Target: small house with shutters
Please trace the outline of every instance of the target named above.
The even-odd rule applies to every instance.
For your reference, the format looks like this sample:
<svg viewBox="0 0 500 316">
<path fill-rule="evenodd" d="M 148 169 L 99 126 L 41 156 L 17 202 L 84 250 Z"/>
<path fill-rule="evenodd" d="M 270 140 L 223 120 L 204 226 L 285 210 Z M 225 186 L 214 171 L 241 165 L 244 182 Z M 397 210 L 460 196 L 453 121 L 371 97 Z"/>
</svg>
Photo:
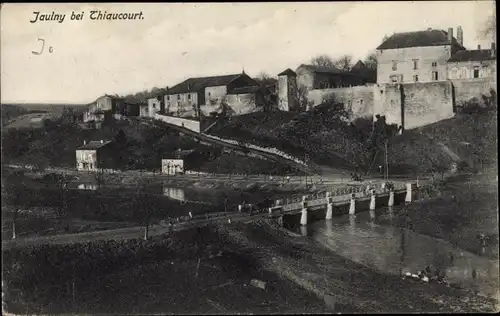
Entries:
<svg viewBox="0 0 500 316">
<path fill-rule="evenodd" d="M 114 148 L 112 141 L 99 140 L 101 141 L 84 141 L 83 145 L 76 149 L 76 166 L 77 170 L 82 171 L 96 171 L 100 169 L 112 169 L 116 168 L 115 159 L 115 152 Z"/>
</svg>

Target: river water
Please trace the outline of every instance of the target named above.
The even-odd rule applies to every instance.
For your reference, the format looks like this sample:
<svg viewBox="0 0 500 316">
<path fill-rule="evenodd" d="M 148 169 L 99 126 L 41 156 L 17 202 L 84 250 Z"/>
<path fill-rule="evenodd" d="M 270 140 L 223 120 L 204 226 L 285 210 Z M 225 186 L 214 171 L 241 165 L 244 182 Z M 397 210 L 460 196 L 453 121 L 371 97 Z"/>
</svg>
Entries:
<svg viewBox="0 0 500 316">
<path fill-rule="evenodd" d="M 383 208 L 375 211 L 358 213 L 354 216 L 345 215 L 336 217 L 331 220 L 325 220 L 313 222 L 306 226 L 292 229 L 311 238 L 316 242 L 329 249 L 353 261 L 384 273 L 396 275 L 407 272 L 416 273 L 429 265 L 434 272 L 437 268 L 444 274 L 450 283 L 477 290 L 481 293 L 490 296 L 498 296 L 499 288 L 499 265 L 498 260 L 490 260 L 484 256 L 471 253 L 455 247 L 444 241 L 403 228 L 397 227 L 390 224 L 398 208 Z"/>
</svg>

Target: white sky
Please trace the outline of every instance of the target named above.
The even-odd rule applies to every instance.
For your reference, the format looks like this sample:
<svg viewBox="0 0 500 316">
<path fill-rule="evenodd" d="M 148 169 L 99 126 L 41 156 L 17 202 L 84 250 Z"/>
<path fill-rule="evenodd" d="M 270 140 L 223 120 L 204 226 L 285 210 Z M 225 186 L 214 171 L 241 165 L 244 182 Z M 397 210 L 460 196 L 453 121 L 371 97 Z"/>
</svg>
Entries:
<svg viewBox="0 0 500 316">
<path fill-rule="evenodd" d="M 189 77 L 239 73 L 243 69 L 252 77 L 263 71 L 273 76 L 287 68 L 296 69 L 300 63 L 307 63 L 317 54 L 327 54 L 334 57 L 350 53 L 356 60 L 363 58 L 380 44 L 384 35 L 396 32 L 423 30 L 429 27 L 447 29 L 452 26 L 456 37 L 456 27 L 461 25 L 464 32 L 464 46 L 473 50 L 479 43 L 483 47 L 490 47 L 490 41 L 478 37 L 487 17 L 494 13 L 494 2 L 490 1 L 410 1 L 404 2 L 265 3 L 175 4 L 158 3 L 138 4 L 109 4 L 104 3 L 84 4 L 3 4 L 1 11 L 1 102 L 88 103 L 105 93 L 129 94 L 156 87 L 172 86 Z M 93 21 L 88 18 L 91 9 L 118 13 L 143 11 L 144 20 Z M 30 23 L 34 16 L 33 11 L 44 13 L 67 13 L 63 24 L 53 21 Z M 70 21 L 71 10 L 86 12 L 83 21 Z M 41 46 L 38 38 L 46 39 L 43 55 L 34 55 L 31 51 L 39 51 Z M 48 52 L 49 45 L 53 47 L 53 53 Z"/>
</svg>

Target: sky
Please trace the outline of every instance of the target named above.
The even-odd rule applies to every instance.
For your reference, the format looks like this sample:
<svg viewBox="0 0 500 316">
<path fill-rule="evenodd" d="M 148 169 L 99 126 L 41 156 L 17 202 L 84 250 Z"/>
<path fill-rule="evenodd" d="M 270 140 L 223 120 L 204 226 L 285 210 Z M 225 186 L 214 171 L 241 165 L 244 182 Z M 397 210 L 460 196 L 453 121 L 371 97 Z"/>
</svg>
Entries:
<svg viewBox="0 0 500 316">
<path fill-rule="evenodd" d="M 294 70 L 302 63 L 308 63 L 312 57 L 322 54 L 338 57 L 345 54 L 352 55 L 355 60 L 362 59 L 380 45 L 384 36 L 399 32 L 424 30 L 430 28 L 446 30 L 451 27 L 463 26 L 464 47 L 475 49 L 479 43 L 483 47 L 490 47 L 491 40 L 481 38 L 480 33 L 487 18 L 494 13 L 494 1 L 408 1 L 397 2 L 217 3 L 142 3 L 118 4 L 102 3 L 80 4 L 23 4 L 19 3 L 3 4 L 1 10 L 1 103 L 89 103 L 105 93 L 124 95 L 158 87 L 172 86 L 190 77 L 235 74 L 244 71 L 251 76 L 257 76 L 261 71 L 273 76 L 289 67 Z M 142 13 L 144 19 L 104 21 L 92 20 L 88 17 L 93 9 L 112 13 Z M 39 21 L 32 23 L 35 11 L 44 14 L 66 14 L 64 21 Z M 70 20 L 71 12 L 84 13 L 82 20 Z M 44 51 L 39 56 L 31 52 L 40 52 L 42 44 L 39 38 L 45 41 Z"/>
</svg>

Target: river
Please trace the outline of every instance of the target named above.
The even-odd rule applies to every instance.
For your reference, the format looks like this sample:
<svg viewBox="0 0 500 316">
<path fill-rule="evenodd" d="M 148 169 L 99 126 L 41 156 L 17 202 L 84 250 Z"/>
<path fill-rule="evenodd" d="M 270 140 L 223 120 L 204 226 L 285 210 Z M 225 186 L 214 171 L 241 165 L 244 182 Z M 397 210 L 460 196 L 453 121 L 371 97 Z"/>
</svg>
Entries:
<svg viewBox="0 0 500 316">
<path fill-rule="evenodd" d="M 497 296 L 499 287 L 499 265 L 498 260 L 491 260 L 484 256 L 471 253 L 453 246 L 447 242 L 390 224 L 399 208 L 382 208 L 375 211 L 359 213 L 354 216 L 345 215 L 336 217 L 331 220 L 325 220 L 313 222 L 306 226 L 291 229 L 309 237 L 322 246 L 331 250 L 353 261 L 379 271 L 394 275 L 399 275 L 406 272 L 416 273 L 429 265 L 434 272 L 437 268 L 444 274 L 450 283 L 476 290 L 481 293 L 488 296 Z"/>
</svg>

